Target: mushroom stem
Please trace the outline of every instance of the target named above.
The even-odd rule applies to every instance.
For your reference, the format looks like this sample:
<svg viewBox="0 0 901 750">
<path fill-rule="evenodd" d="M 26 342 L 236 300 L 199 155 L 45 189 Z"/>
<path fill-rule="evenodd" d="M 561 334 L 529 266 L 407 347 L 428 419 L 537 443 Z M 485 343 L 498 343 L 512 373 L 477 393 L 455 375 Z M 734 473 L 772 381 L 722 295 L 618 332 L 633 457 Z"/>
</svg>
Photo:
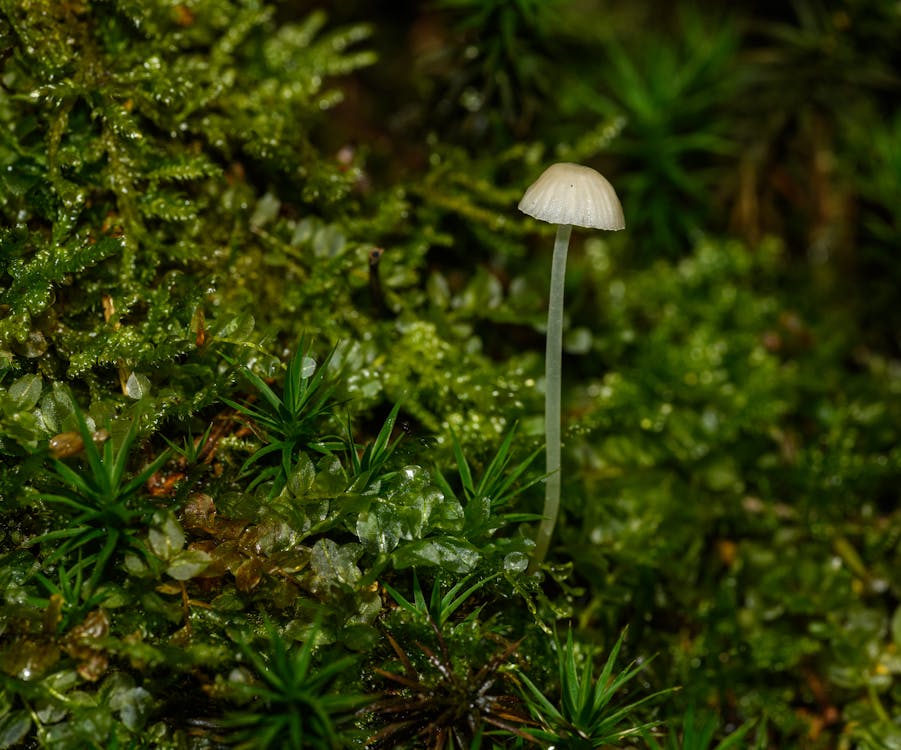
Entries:
<svg viewBox="0 0 901 750">
<path fill-rule="evenodd" d="M 530 564 L 529 572 L 533 572 L 545 560 L 559 511 L 561 488 L 561 400 L 562 366 L 563 304 L 566 260 L 572 225 L 562 224 L 558 226 L 553 254 L 546 339 L 545 409 L 546 453 L 546 481 L 545 504 Z"/>
</svg>

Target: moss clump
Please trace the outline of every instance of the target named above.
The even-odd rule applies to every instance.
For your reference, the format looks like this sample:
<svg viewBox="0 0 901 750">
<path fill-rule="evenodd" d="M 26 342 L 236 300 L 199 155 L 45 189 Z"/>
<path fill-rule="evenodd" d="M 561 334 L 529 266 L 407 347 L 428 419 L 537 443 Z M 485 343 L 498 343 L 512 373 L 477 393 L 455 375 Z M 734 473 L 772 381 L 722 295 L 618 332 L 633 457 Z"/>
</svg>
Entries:
<svg viewBox="0 0 901 750">
<path fill-rule="evenodd" d="M 0 0 L 0 747 L 135 748 L 442 746 L 524 747 L 613 741 L 651 749 L 742 740 L 759 749 L 881 748 L 898 745 L 900 623 L 897 477 L 901 469 L 897 311 L 889 280 L 897 277 L 897 13 L 879 2 L 847 3 L 835 12 L 732 9 L 721 24 L 640 2 L 614 10 L 559 2 L 450 0 L 406 9 L 346 1 L 325 14 L 257 0 Z M 540 575 L 526 573 L 541 506 L 544 319 L 551 233 L 514 211 L 522 190 L 549 161 L 591 162 L 610 176 L 626 206 L 628 232 L 604 239 L 575 235 L 566 287 L 562 516 Z M 844 91 L 840 109 L 822 92 Z"/>
</svg>

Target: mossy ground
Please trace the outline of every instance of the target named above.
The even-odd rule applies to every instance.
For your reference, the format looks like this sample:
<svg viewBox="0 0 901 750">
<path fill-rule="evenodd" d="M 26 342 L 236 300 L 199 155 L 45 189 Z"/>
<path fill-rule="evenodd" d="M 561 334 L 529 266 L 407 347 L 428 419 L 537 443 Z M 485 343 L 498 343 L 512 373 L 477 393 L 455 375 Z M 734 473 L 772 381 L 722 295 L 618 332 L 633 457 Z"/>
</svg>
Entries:
<svg viewBox="0 0 901 750">
<path fill-rule="evenodd" d="M 320 8 L 252 0 L 0 0 L 0 747 L 87 748 L 370 747 L 901 748 L 901 512 L 901 375 L 898 313 L 901 162 L 897 4 L 871 0 L 761 12 L 753 3 L 704 10 L 639 3 L 616 9 L 565 0 L 448 0 Z M 548 562 L 535 577 L 525 573 L 541 503 L 544 322 L 553 231 L 514 210 L 522 191 L 550 161 L 590 162 L 612 180 L 624 202 L 627 230 L 613 235 L 576 230 L 567 271 L 563 510 Z"/>
</svg>

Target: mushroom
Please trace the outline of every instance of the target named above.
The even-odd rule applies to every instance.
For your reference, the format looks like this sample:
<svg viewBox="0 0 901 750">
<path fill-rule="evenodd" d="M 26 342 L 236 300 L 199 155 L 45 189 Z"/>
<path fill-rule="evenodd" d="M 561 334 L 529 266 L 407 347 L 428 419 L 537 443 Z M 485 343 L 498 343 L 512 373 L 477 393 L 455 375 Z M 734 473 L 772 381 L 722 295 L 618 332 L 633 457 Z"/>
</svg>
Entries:
<svg viewBox="0 0 901 750">
<path fill-rule="evenodd" d="M 621 205 L 611 184 L 595 169 L 572 163 L 559 163 L 549 166 L 526 191 L 518 206 L 520 211 L 537 219 L 558 225 L 552 263 L 546 340 L 545 415 L 547 477 L 543 518 L 539 528 L 529 570 L 533 572 L 545 559 L 558 514 L 560 501 L 562 341 L 564 284 L 566 259 L 572 226 L 612 230 L 624 229 L 625 223 Z"/>
</svg>

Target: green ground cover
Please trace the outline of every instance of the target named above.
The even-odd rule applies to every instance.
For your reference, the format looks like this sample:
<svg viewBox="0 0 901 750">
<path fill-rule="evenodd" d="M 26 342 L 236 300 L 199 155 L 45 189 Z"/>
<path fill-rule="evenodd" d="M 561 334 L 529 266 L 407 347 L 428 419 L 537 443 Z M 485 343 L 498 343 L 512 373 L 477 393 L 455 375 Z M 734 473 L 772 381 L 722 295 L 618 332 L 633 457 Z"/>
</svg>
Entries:
<svg viewBox="0 0 901 750">
<path fill-rule="evenodd" d="M 901 11 L 888 0 L 801 1 L 764 10 L 756 3 L 604 4 L 594 0 L 442 0 L 393 3 L 227 0 L 0 0 L 0 748 L 590 748 L 901 749 L 901 262 L 901 49 Z M 625 232 L 574 230 L 567 271 L 564 329 L 562 509 L 545 563 L 528 570 L 543 501 L 544 342 L 553 229 L 515 210 L 525 188 L 553 161 L 588 163 L 610 178 L 624 204 Z"/>
</svg>

